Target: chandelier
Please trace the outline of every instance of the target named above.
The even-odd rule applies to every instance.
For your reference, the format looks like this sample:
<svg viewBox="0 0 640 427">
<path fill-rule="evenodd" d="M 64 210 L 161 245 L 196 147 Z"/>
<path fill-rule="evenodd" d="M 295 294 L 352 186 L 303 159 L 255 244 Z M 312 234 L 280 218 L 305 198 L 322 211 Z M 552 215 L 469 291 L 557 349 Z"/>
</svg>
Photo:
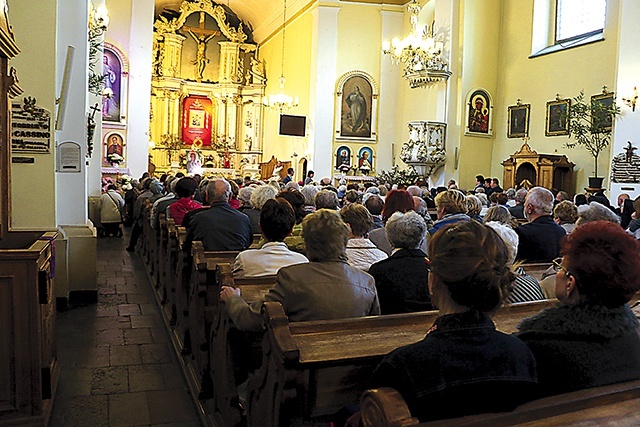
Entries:
<svg viewBox="0 0 640 427">
<path fill-rule="evenodd" d="M 436 84 L 441 81 L 446 81 L 452 73 L 448 69 L 448 65 L 443 56 L 443 43 L 435 39 L 433 28 L 430 32 L 426 26 L 420 34 L 418 26 L 418 18 L 420 7 L 418 0 L 412 0 L 408 5 L 408 12 L 410 13 L 411 33 L 403 39 L 394 38 L 391 43 L 387 41 L 383 42 L 383 53 L 390 56 L 393 63 L 398 65 L 401 61 L 404 65 L 403 77 L 408 80 L 411 88 L 428 87 Z"/>
<path fill-rule="evenodd" d="M 273 111 L 282 113 L 294 109 L 299 105 L 298 98 L 290 96 L 284 93 L 284 87 L 286 80 L 284 76 L 285 46 L 286 10 L 287 12 L 286 0 L 284 0 L 283 24 L 282 31 L 282 44 L 281 67 L 281 75 L 278 80 L 280 89 L 280 93 L 269 95 L 268 97 L 264 97 L 263 104 L 273 110 Z"/>
</svg>

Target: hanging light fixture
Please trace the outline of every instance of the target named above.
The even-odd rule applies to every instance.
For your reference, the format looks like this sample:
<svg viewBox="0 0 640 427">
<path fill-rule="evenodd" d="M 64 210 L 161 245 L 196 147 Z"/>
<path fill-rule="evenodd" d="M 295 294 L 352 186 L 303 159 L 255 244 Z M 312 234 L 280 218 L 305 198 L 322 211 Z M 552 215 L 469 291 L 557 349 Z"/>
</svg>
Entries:
<svg viewBox="0 0 640 427">
<path fill-rule="evenodd" d="M 282 44 L 281 67 L 281 75 L 278 80 L 280 88 L 280 92 L 276 94 L 263 98 L 263 104 L 275 111 L 281 113 L 288 111 L 295 108 L 299 105 L 298 98 L 287 95 L 284 92 L 284 87 L 286 80 L 284 76 L 285 46 L 286 13 L 287 9 L 286 0 L 284 0 L 283 24 L 282 31 Z"/>
<path fill-rule="evenodd" d="M 408 5 L 408 12 L 410 13 L 411 33 L 403 39 L 394 38 L 391 43 L 387 41 L 383 42 L 383 53 L 390 56 L 393 63 L 398 65 L 401 61 L 404 65 L 404 72 L 403 77 L 408 80 L 411 88 L 432 86 L 441 81 L 446 81 L 452 73 L 447 69 L 448 65 L 443 56 L 443 43 L 435 39 L 433 27 L 430 32 L 426 26 L 420 34 L 418 26 L 418 18 L 420 10 L 419 0 L 412 0 Z"/>
</svg>

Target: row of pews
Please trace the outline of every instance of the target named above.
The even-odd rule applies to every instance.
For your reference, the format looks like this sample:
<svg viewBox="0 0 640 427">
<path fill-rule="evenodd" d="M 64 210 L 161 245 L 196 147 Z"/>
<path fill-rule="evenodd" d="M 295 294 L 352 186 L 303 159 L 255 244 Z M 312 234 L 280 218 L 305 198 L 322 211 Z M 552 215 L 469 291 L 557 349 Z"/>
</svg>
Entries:
<svg viewBox="0 0 640 427">
<path fill-rule="evenodd" d="M 246 302 L 258 301 L 275 283 L 275 277 L 233 280 L 232 268 L 236 252 L 206 252 L 200 242 L 194 242 L 189 252 L 183 251 L 186 229 L 161 216 L 159 230 L 154 230 L 145 222 L 140 249 L 175 349 L 180 358 L 189 387 L 205 425 L 222 427 L 242 425 L 257 426 L 328 425 L 331 415 L 345 406 L 362 402 L 363 423 L 367 426 L 402 426 L 420 424 L 408 411 L 400 395 L 392 389 L 368 390 L 370 375 L 383 356 L 398 347 L 421 340 L 437 316 L 437 311 L 349 319 L 289 323 L 281 304 L 274 302 L 264 304 L 262 310 L 266 331 L 262 333 L 243 333 L 234 328 L 219 298 L 220 287 L 224 285 L 240 288 Z M 574 396 L 564 395 L 528 403 L 508 414 L 489 414 L 468 422 L 463 418 L 454 421 L 469 424 L 511 425 L 530 421 L 544 423 L 547 418 L 571 414 L 579 419 L 595 420 L 596 414 L 578 408 L 605 406 L 611 419 L 621 419 L 627 415 L 621 411 L 629 401 L 640 399 L 640 388 L 636 383 L 582 391 Z M 509 305 L 499 310 L 494 319 L 499 330 L 512 333 L 522 319 L 556 303 L 553 299 L 539 302 Z M 525 271 L 538 278 L 549 264 L 524 264 Z M 246 390 L 246 401 L 241 408 L 238 387 L 241 383 Z M 145 219 L 149 217 L 150 207 L 145 205 Z M 559 399 L 570 403 L 558 404 Z"/>
</svg>

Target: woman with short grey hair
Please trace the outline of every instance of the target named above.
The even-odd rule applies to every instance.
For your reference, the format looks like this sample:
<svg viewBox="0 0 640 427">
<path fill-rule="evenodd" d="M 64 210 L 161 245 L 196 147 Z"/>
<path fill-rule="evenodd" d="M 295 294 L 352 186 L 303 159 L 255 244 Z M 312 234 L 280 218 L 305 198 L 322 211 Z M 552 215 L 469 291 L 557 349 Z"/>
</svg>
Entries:
<svg viewBox="0 0 640 427">
<path fill-rule="evenodd" d="M 318 187 L 312 184 L 305 185 L 300 191 L 303 195 L 305 199 L 305 212 L 311 212 L 315 211 L 315 195 L 319 192 Z"/>
<path fill-rule="evenodd" d="M 433 309 L 427 288 L 428 270 L 425 252 L 419 249 L 426 236 L 427 228 L 425 221 L 420 215 L 413 211 L 409 211 L 405 213 L 396 212 L 388 219 L 385 228 L 388 238 L 394 249 L 390 257 L 374 264 L 370 267 L 369 272 L 375 279 L 382 314 L 402 313 L 429 310 Z"/>
<path fill-rule="evenodd" d="M 277 191 L 272 185 L 261 185 L 253 190 L 250 197 L 250 207 L 249 207 L 241 211 L 248 216 L 251 221 L 252 231 L 253 234 L 260 234 L 259 225 L 260 212 L 263 206 L 267 201 L 276 197 Z"/>
</svg>

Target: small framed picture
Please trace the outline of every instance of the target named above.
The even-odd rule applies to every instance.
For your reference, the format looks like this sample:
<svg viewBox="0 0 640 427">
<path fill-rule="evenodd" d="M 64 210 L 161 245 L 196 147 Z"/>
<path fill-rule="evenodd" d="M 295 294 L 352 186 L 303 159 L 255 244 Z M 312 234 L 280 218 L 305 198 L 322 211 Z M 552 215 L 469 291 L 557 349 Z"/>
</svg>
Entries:
<svg viewBox="0 0 640 427">
<path fill-rule="evenodd" d="M 614 93 L 612 92 L 607 92 L 591 96 L 592 123 L 599 128 L 602 132 L 612 132 L 613 116 L 603 111 L 603 109 L 610 110 L 615 108 Z M 600 112 L 601 117 L 593 117 Z M 600 106 L 596 105 L 600 103 Z"/>
<path fill-rule="evenodd" d="M 568 116 L 571 104 L 571 100 L 569 98 L 565 99 L 561 99 L 557 98 L 556 100 L 547 102 L 546 107 L 546 117 L 545 136 L 554 136 L 569 135 L 569 123 Z"/>
<path fill-rule="evenodd" d="M 521 104 L 519 101 L 517 105 L 508 107 L 508 115 L 507 138 L 522 138 L 528 136 L 530 115 L 530 104 Z"/>
<path fill-rule="evenodd" d="M 480 136 L 486 136 L 488 137 L 492 135 L 492 118 L 493 106 L 490 94 L 485 90 L 481 88 L 471 91 L 467 101 L 467 125 L 465 131 L 465 135 Z"/>
</svg>

